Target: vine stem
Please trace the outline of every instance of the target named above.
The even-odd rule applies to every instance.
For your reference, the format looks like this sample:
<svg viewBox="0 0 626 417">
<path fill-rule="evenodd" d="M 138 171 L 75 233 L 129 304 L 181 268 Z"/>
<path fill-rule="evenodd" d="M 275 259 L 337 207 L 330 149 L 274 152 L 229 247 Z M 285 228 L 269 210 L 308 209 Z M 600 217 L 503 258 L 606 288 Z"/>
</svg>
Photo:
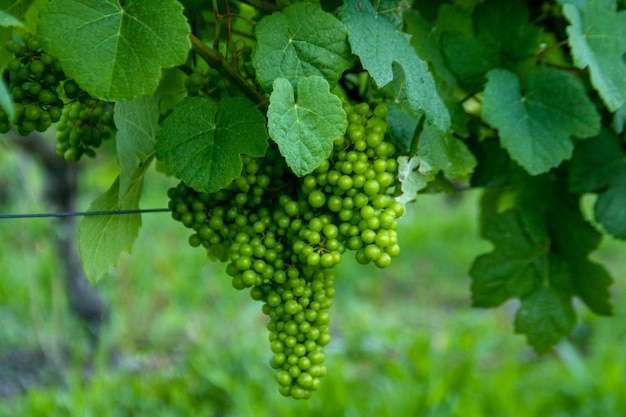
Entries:
<svg viewBox="0 0 626 417">
<path fill-rule="evenodd" d="M 267 109 L 268 103 L 266 97 L 260 92 L 252 88 L 246 81 L 224 58 L 219 52 L 215 51 L 209 47 L 201 40 L 193 34 L 189 35 L 192 46 L 192 50 L 200 56 L 210 66 L 216 70 L 231 82 L 249 99 L 263 109 Z"/>
</svg>

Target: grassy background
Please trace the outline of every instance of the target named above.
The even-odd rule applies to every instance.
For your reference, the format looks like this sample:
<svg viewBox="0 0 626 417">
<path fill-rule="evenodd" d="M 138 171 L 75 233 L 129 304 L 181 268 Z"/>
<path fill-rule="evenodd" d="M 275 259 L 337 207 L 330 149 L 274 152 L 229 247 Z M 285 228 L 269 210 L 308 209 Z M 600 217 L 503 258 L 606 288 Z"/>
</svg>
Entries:
<svg viewBox="0 0 626 417">
<path fill-rule="evenodd" d="M 553 353 L 538 358 L 525 344 L 523 337 L 511 333 L 515 302 L 490 311 L 470 309 L 468 268 L 473 258 L 491 247 L 477 237 L 477 192 L 468 192 L 457 198 L 423 196 L 410 209 L 400 226 L 402 256 L 387 270 L 359 266 L 350 259 L 338 269 L 337 292 L 331 317 L 333 341 L 327 348 L 328 375 L 311 401 L 299 402 L 279 396 L 269 364 L 270 352 L 260 303 L 253 302 L 246 293 L 233 290 L 221 264 L 208 263 L 202 250 L 188 247 L 186 230 L 163 214 L 147 214 L 132 255 L 126 255 L 98 286 L 114 312 L 95 357 L 89 354 L 86 333 L 68 312 L 63 283 L 49 236 L 57 232 L 51 220 L 0 220 L 0 357 L 12 352 L 41 349 L 49 363 L 58 363 L 57 371 L 36 377 L 47 384 L 34 386 L 26 394 L 0 399 L 0 416 L 433 416 L 626 416 L 625 380 L 626 372 L 626 309 L 616 301 L 616 318 L 598 319 L 581 306 L 581 322 L 573 337 L 561 343 Z M 34 165 L 3 148 L 0 157 L 0 187 L 6 191 L 3 212 L 48 211 L 41 199 L 42 178 Z M 615 298 L 621 301 L 626 282 L 625 244 L 608 239 L 594 257 L 606 264 L 615 277 Z M 86 208 L 91 198 L 109 187 L 114 169 L 101 163 L 83 177 L 82 185 L 85 198 L 79 207 Z M 166 206 L 164 188 L 173 181 L 150 172 L 143 208 Z"/>
</svg>

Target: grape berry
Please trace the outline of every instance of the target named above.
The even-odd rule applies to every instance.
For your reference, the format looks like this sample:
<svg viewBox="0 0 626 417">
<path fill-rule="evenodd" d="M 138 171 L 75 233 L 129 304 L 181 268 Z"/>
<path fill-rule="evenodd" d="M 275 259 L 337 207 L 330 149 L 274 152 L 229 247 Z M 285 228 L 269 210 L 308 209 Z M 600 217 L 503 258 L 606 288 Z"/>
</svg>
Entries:
<svg viewBox="0 0 626 417">
<path fill-rule="evenodd" d="M 18 133 L 25 136 L 34 131 L 43 132 L 60 119 L 63 102 L 58 96 L 57 89 L 66 78 L 59 61 L 41 50 L 38 37 L 27 34 L 22 37 L 23 43 L 13 40 L 7 42 L 7 50 L 15 56 L 7 63 L 8 77 L 8 87 L 14 101 L 15 113 L 14 120 L 9 120 L 7 113 L 0 109 L 0 133 L 7 133 L 12 124 L 16 124 Z"/>
<path fill-rule="evenodd" d="M 95 151 L 105 139 L 110 138 L 115 130 L 113 119 L 113 104 L 91 98 L 88 93 L 82 90 L 74 80 L 67 80 L 59 61 L 43 51 L 37 37 L 27 33 L 22 35 L 21 42 L 17 40 L 10 40 L 5 48 L 15 56 L 7 65 L 8 84 L 15 108 L 14 120 L 9 120 L 7 113 L 0 109 L 0 133 L 7 133 L 14 123 L 19 134 L 26 136 L 34 131 L 45 132 L 53 123 L 57 123 L 57 154 L 64 157 L 67 161 L 78 161 L 82 155 L 95 156 Z"/>
<path fill-rule="evenodd" d="M 115 130 L 113 119 L 113 104 L 87 97 L 82 101 L 74 101 L 64 107 L 60 120 L 57 126 L 57 154 L 64 157 L 68 161 L 78 161 L 84 155 L 95 157 L 95 149 L 101 145 L 102 141 L 110 138 Z"/>
<path fill-rule="evenodd" d="M 397 169 L 395 146 L 386 140 L 385 106 L 381 104 L 372 110 L 366 102 L 352 106 L 345 102 L 349 125 L 345 136 L 335 142 L 332 155 L 311 174 L 301 178 L 295 177 L 275 148 L 270 148 L 264 158 L 256 159 L 245 156 L 242 174 L 226 188 L 213 193 L 199 193 L 182 183 L 168 191 L 173 218 L 194 231 L 188 240 L 192 247 L 205 247 L 210 258 L 227 262 L 226 271 L 236 289 L 249 289 L 252 298 L 263 303 L 262 311 L 270 318 L 268 324 L 270 348 L 273 354 L 270 364 L 276 372 L 275 377 L 281 394 L 298 399 L 308 398 L 319 388 L 320 380 L 326 373 L 324 347 L 330 342 L 329 312 L 335 292 L 333 267 L 339 264 L 347 249 L 355 251 L 357 261 L 364 264 L 372 263 L 381 268 L 387 267 L 399 253 L 396 231 L 398 218 L 405 212 L 403 206 L 395 200 Z"/>
</svg>

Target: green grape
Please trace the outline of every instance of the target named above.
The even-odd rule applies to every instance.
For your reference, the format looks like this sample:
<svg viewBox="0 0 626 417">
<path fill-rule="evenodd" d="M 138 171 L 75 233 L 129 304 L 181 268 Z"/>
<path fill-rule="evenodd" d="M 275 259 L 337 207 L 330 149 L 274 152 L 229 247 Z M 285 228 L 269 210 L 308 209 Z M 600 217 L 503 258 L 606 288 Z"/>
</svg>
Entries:
<svg viewBox="0 0 626 417">
<path fill-rule="evenodd" d="M 197 96 L 206 97 L 213 97 L 218 98 L 225 94 L 223 83 L 221 83 L 221 77 L 217 76 L 215 70 L 211 69 L 206 70 L 201 68 L 195 68 L 187 77 L 184 82 L 184 85 L 187 91 L 187 95 L 191 97 Z"/>
<path fill-rule="evenodd" d="M 11 123 L 9 119 L 8 114 L 3 110 L 5 109 L 0 108 L 0 133 L 6 133 L 10 130 L 11 126 Z"/>
<path fill-rule="evenodd" d="M 271 147 L 263 158 L 244 157 L 241 175 L 225 188 L 213 193 L 200 193 L 182 183 L 168 190 L 169 204 L 174 219 L 193 231 L 188 240 L 191 246 L 205 248 L 208 258 L 226 262 L 226 272 L 236 290 L 250 290 L 251 298 L 262 303 L 262 310 L 268 317 L 269 346 L 272 356 L 270 362 L 280 394 L 298 399 L 307 399 L 319 388 L 321 379 L 326 373 L 324 347 L 330 343 L 329 313 L 335 293 L 333 268 L 340 263 L 346 250 L 355 251 L 356 260 L 363 264 L 372 263 L 380 268 L 389 266 L 393 258 L 399 255 L 397 240 L 397 220 L 404 212 L 404 207 L 394 199 L 397 183 L 396 148 L 386 140 L 385 107 L 380 105 L 373 109 L 365 103 L 352 106 L 346 102 L 344 106 L 350 122 L 345 137 L 335 142 L 332 154 L 311 174 L 299 179 L 291 172 L 275 146 Z M 199 85 L 200 77 L 191 75 L 186 84 L 189 92 Z"/>
<path fill-rule="evenodd" d="M 56 91 L 65 79 L 64 73 L 58 60 L 46 54 L 41 50 L 39 39 L 35 36 L 27 34 L 20 39 L 10 40 L 6 45 L 7 51 L 14 55 L 8 64 L 6 77 L 15 107 L 24 110 L 16 111 L 13 120 L 8 121 L 6 115 L 0 115 L 0 128 L 6 132 L 12 123 L 17 126 L 18 133 L 25 136 L 36 130 L 42 132 L 48 129 L 59 117 L 58 110 L 54 110 L 50 115 L 51 108 L 62 108 L 64 103 L 60 100 Z"/>
<path fill-rule="evenodd" d="M 57 154 L 72 162 L 78 161 L 84 155 L 91 157 L 95 157 L 95 150 L 101 145 L 102 141 L 111 137 L 115 130 L 112 114 L 113 110 L 113 104 L 97 100 L 89 99 L 85 102 L 75 101 L 66 105 L 58 117 L 56 107 L 50 109 L 50 119 L 59 117 L 58 121 L 56 138 L 57 142 Z"/>
<path fill-rule="evenodd" d="M 187 94 L 190 96 L 196 96 L 200 95 L 200 91 L 204 86 L 205 80 L 203 74 L 199 72 L 194 72 L 188 76 L 185 81 L 184 84 L 187 89 Z"/>
</svg>

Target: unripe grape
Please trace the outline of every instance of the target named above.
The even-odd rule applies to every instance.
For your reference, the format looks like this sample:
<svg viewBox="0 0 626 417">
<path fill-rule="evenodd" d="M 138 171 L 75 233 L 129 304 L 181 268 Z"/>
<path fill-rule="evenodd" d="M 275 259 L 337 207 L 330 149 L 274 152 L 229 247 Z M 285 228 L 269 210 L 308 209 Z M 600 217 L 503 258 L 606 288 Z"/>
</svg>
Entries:
<svg viewBox="0 0 626 417">
<path fill-rule="evenodd" d="M 174 218 L 193 230 L 189 244 L 205 247 L 208 254 L 221 251 L 223 259 L 229 260 L 226 271 L 236 289 L 250 288 L 250 298 L 262 302 L 262 311 L 270 317 L 267 327 L 272 355 L 270 366 L 274 369 L 281 394 L 298 398 L 307 398 L 319 387 L 320 379 L 326 374 L 324 347 L 330 342 L 329 313 L 335 293 L 332 268 L 339 263 L 346 249 L 356 251 L 356 261 L 386 267 L 399 252 L 395 230 L 404 207 L 395 205 L 391 193 L 395 190 L 397 163 L 389 163 L 396 149 L 385 142 L 386 124 L 383 118 L 386 111 L 382 106 L 373 111 L 365 102 L 355 108 L 345 105 L 350 122 L 346 135 L 335 142 L 333 153 L 312 173 L 301 178 L 292 175 L 276 148 L 270 148 L 264 158 L 243 157 L 242 174 L 227 187 L 214 193 L 198 193 L 182 183 L 168 194 Z M 89 117 L 98 116 L 98 112 L 90 112 Z"/>
</svg>

